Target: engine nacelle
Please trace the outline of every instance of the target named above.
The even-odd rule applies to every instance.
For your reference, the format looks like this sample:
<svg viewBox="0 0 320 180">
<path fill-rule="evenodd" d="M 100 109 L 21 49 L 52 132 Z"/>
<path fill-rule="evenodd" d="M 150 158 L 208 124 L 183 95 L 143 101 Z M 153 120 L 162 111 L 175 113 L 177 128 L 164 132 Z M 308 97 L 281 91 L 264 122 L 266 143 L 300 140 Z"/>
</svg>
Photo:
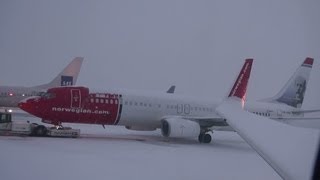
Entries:
<svg viewBox="0 0 320 180">
<path fill-rule="evenodd" d="M 199 136 L 200 132 L 200 125 L 196 122 L 185 119 L 177 118 L 168 118 L 161 121 L 161 132 L 164 137 L 184 138 L 195 138 Z"/>
</svg>

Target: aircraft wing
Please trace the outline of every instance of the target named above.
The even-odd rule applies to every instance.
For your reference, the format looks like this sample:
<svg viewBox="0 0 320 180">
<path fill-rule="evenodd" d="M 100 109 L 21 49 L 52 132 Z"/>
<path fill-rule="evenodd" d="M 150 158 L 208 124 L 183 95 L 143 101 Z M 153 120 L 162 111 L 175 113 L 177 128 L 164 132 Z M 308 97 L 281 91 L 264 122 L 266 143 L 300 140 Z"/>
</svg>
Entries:
<svg viewBox="0 0 320 180">
<path fill-rule="evenodd" d="M 309 113 L 320 112 L 320 109 L 314 109 L 312 110 L 306 110 L 292 111 L 292 113 L 300 114 L 307 113 Z"/>
<path fill-rule="evenodd" d="M 280 120 L 280 121 L 283 120 L 287 121 L 294 120 L 319 120 L 320 122 L 320 117 L 299 117 L 295 118 L 291 117 L 281 117 L 277 118 L 271 118 L 269 119 Z"/>
<path fill-rule="evenodd" d="M 219 115 L 227 119 L 227 123 L 270 165 L 283 179 L 311 179 L 313 175 L 317 170 L 314 163 L 318 153 L 320 134 L 319 130 L 295 127 L 247 112 L 242 109 L 241 102 L 237 97 L 230 97 L 216 109 Z"/>
</svg>

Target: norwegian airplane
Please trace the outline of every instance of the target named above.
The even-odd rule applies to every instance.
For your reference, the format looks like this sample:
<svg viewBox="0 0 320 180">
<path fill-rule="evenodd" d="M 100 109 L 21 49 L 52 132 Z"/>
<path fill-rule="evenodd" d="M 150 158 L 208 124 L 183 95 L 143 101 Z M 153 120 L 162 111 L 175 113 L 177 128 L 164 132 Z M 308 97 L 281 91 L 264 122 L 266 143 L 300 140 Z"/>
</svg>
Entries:
<svg viewBox="0 0 320 180">
<path fill-rule="evenodd" d="M 314 58 L 307 57 L 301 65 L 297 69 L 281 90 L 273 97 L 261 100 L 255 101 L 246 101 L 244 108 L 248 111 L 254 113 L 258 115 L 267 117 L 291 124 L 294 124 L 295 120 L 301 120 L 314 119 L 316 117 L 304 116 L 309 113 L 320 112 L 320 106 L 319 109 L 305 109 L 304 106 L 309 103 L 304 101 L 305 97 L 305 93 L 307 88 L 309 79 L 314 61 Z"/>
<path fill-rule="evenodd" d="M 164 137 L 181 138 L 198 138 L 199 142 L 204 143 L 210 143 L 212 138 L 209 132 L 215 127 L 224 127 L 228 126 L 224 118 L 216 113 L 216 108 L 220 102 L 215 102 L 211 101 L 205 102 L 198 100 L 167 93 L 161 94 L 154 94 L 138 93 L 119 91 L 102 91 L 98 92 L 89 90 L 87 87 L 57 87 L 46 90 L 48 92 L 40 96 L 27 98 L 19 103 L 19 107 L 23 110 L 42 119 L 42 122 L 60 126 L 64 123 L 76 123 L 125 126 L 127 129 L 151 131 L 160 128 Z M 244 64 L 232 89 L 229 96 L 241 93 L 245 93 L 251 70 L 253 59 L 246 59 Z"/>
<path fill-rule="evenodd" d="M 320 180 L 320 131 L 317 129 L 312 129 L 292 126 L 262 116 L 258 116 L 249 112 L 243 110 L 243 100 L 245 93 L 240 94 L 235 94 L 230 96 L 218 107 L 216 109 L 217 114 L 225 118 L 227 123 L 271 166 L 283 179 L 299 180 L 305 179 Z"/>
<path fill-rule="evenodd" d="M 18 103 L 22 100 L 28 97 L 34 96 L 46 92 L 46 90 L 53 87 L 64 86 L 68 86 L 75 85 L 77 80 L 78 75 L 80 71 L 83 60 L 83 58 L 81 57 L 76 57 L 67 65 L 61 73 L 60 73 L 50 82 L 49 83 L 31 87 L 11 86 L 0 86 L 0 105 L 1 109 L 5 109 L 9 111 L 9 112 L 12 111 L 12 108 L 18 107 Z"/>
</svg>

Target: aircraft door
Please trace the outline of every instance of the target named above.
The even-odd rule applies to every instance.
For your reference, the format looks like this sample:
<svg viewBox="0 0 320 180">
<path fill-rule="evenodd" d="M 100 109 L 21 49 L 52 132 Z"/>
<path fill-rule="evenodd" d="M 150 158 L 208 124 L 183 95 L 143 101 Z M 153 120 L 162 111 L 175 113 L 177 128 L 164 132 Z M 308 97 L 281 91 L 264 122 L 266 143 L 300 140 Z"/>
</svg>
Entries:
<svg viewBox="0 0 320 180">
<path fill-rule="evenodd" d="M 71 89 L 71 108 L 80 108 L 81 106 L 81 93 L 80 89 Z"/>
<path fill-rule="evenodd" d="M 283 114 L 284 114 L 283 111 L 279 110 L 277 112 L 277 116 L 278 118 L 282 118 Z"/>
</svg>

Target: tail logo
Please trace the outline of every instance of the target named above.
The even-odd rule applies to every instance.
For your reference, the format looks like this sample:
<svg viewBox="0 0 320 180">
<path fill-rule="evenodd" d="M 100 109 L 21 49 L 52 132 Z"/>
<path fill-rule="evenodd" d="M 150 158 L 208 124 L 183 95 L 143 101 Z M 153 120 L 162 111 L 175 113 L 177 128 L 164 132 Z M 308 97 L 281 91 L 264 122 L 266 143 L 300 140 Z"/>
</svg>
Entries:
<svg viewBox="0 0 320 180">
<path fill-rule="evenodd" d="M 310 58 L 306 58 L 305 60 L 300 67 L 299 67 L 291 78 L 283 88 L 278 94 L 275 99 L 278 102 L 283 103 L 296 108 L 301 108 L 304 98 L 305 93 L 310 75 L 314 59 Z"/>
<path fill-rule="evenodd" d="M 304 77 L 300 76 L 298 76 L 295 80 L 291 87 L 287 89 L 282 96 L 276 101 L 281 102 L 293 107 L 300 108 L 302 105 L 304 98 L 305 90 L 306 92 L 307 81 Z"/>
<path fill-rule="evenodd" d="M 61 86 L 72 86 L 73 84 L 73 77 L 71 76 L 61 76 Z"/>
</svg>

